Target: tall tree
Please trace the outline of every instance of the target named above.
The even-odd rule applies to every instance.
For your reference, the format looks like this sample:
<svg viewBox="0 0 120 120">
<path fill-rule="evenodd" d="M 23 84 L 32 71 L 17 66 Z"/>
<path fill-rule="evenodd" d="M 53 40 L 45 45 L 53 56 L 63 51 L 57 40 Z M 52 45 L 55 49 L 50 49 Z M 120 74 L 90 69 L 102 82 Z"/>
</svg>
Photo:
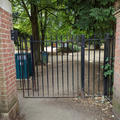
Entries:
<svg viewBox="0 0 120 120">
<path fill-rule="evenodd" d="M 71 25 L 72 25 L 73 29 L 77 29 L 87 31 L 88 33 L 92 32 L 93 33 L 103 33 L 107 32 L 112 33 L 114 32 L 115 23 L 115 19 L 113 15 L 114 9 L 114 4 L 115 0 L 69 0 L 65 2 L 65 4 L 68 8 L 68 10 L 66 12 L 67 17 L 66 21 Z"/>
<path fill-rule="evenodd" d="M 47 11 L 48 7 L 49 9 L 50 10 L 55 9 L 56 11 L 55 5 L 56 7 L 57 2 L 56 0 L 50 1 L 52 0 L 16 0 L 18 1 L 14 0 L 9 0 L 12 2 L 14 8 L 14 6 L 19 6 L 23 9 L 21 10 L 25 10 L 23 12 L 25 11 L 28 18 L 29 18 L 29 22 L 31 23 L 32 32 L 33 40 L 40 40 L 40 31 L 41 31 L 43 43 L 44 43 L 45 34 L 46 30 L 47 22 L 47 13 L 48 9 Z M 37 52 L 38 58 L 40 58 L 40 44 L 38 43 L 34 43 L 33 48 L 34 53 L 36 50 Z M 41 20 L 40 19 L 41 24 L 40 25 L 41 27 L 39 28 L 39 15 L 41 16 L 40 18 Z M 44 44 L 43 44 L 42 45 L 42 51 L 44 51 Z M 42 19 L 45 15 L 45 20 L 43 21 Z M 44 16 L 43 14 L 43 10 L 45 11 Z M 35 57 L 35 52 L 34 55 Z"/>
</svg>

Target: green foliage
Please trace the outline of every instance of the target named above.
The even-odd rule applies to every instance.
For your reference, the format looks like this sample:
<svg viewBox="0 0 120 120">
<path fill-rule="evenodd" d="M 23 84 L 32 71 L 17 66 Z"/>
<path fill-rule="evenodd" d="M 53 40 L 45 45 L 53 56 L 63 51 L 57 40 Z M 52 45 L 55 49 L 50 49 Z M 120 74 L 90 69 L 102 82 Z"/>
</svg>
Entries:
<svg viewBox="0 0 120 120">
<path fill-rule="evenodd" d="M 20 2 L 15 1 L 11 4 L 13 4 L 12 10 L 13 14 L 13 24 L 15 29 L 19 29 L 19 31 L 23 32 L 21 33 L 26 33 L 30 35 L 31 35 L 32 32 L 30 20 L 27 15 L 27 14 L 24 9 L 25 8 L 21 7 L 22 6 L 18 3 Z"/>
<path fill-rule="evenodd" d="M 41 20 L 44 24 L 45 20 L 45 12 L 47 9 L 48 14 L 46 24 L 47 22 L 46 31 L 45 29 L 46 36 L 50 37 L 51 35 L 55 37 L 57 33 L 58 35 L 58 37 L 67 35 L 82 34 L 91 34 L 98 33 L 102 34 L 109 33 L 114 34 L 115 18 L 113 15 L 114 9 L 114 4 L 115 0 L 22 0 L 23 1 L 24 1 L 30 15 L 31 6 L 29 5 L 33 4 L 37 6 L 38 7 L 38 11 L 43 11 L 43 14 L 41 18 L 40 16 L 41 12 L 38 12 L 38 16 L 39 30 L 43 29 L 42 28 L 40 24 Z M 20 30 L 29 34 L 32 34 L 32 31 L 31 22 L 26 11 L 25 10 L 21 1 L 21 0 L 12 0 L 13 5 L 14 21 L 14 27 Z"/>
<path fill-rule="evenodd" d="M 106 62 L 105 66 L 102 66 L 102 67 L 104 70 L 104 76 L 107 77 L 111 77 L 113 75 L 114 71 L 114 63 L 112 63 L 112 65 L 109 63 L 110 59 L 108 58 L 106 58 L 105 62 Z M 114 58 L 111 58 L 112 61 L 114 61 Z"/>
<path fill-rule="evenodd" d="M 59 47 L 58 52 L 79 52 L 81 48 L 82 47 L 80 47 L 76 44 L 69 43 L 68 47 L 66 46 L 67 47 L 63 46 L 65 47 L 61 47 L 61 44 Z"/>
<path fill-rule="evenodd" d="M 72 52 L 72 48 L 74 52 L 76 52 L 80 51 L 81 48 L 77 45 L 73 45 L 72 47 L 72 42 L 70 45 L 69 43 L 69 48 Z"/>
<path fill-rule="evenodd" d="M 106 64 L 104 66 L 101 67 L 104 69 L 104 77 L 107 78 L 107 80 L 111 79 L 112 81 L 111 81 L 112 82 L 111 85 L 113 84 L 114 79 L 113 79 L 113 74 L 114 74 L 114 58 L 106 58 L 105 62 Z M 112 89 L 111 86 L 109 86 L 108 91 L 109 92 L 113 94 L 113 86 L 112 86 Z M 111 62 L 111 63 L 110 63 Z M 111 78 L 112 78 L 112 79 Z"/>
<path fill-rule="evenodd" d="M 65 33 L 66 35 L 66 31 L 70 30 L 70 26 L 67 25 L 64 21 L 64 20 L 63 16 L 65 16 L 64 12 L 58 11 L 59 9 L 63 8 L 62 5 L 58 5 L 57 2 L 57 0 L 22 0 L 25 4 L 29 13 L 30 16 L 31 14 L 31 4 L 33 4 L 37 6 L 38 10 L 38 15 L 39 31 L 40 31 L 44 30 L 46 34 L 48 37 L 52 35 L 55 36 L 57 32 L 59 35 L 59 36 L 63 35 Z M 20 0 L 16 1 L 17 0 L 12 0 L 13 15 L 14 27 L 15 28 L 19 29 L 20 31 L 25 32 L 28 34 L 32 34 L 32 29 L 31 22 L 27 13 L 21 1 Z M 47 10 L 47 18 L 45 18 L 45 13 Z M 46 22 L 46 26 L 44 26 L 45 20 Z M 60 4 L 61 4 L 60 0 L 59 3 Z M 42 17 L 41 15 L 42 12 Z M 41 25 L 42 22 L 42 27 Z M 41 36 L 41 31 L 40 34 Z"/>
<path fill-rule="evenodd" d="M 67 2 L 66 3 L 67 8 L 68 6 L 67 17 L 66 21 L 70 23 L 74 29 L 78 29 L 83 31 L 87 31 L 87 33 L 101 33 L 103 34 L 108 32 L 109 33 L 113 34 L 114 30 L 115 21 L 115 17 L 113 16 L 114 8 L 114 4 L 115 0 L 76 0 L 69 0 L 71 1 Z"/>
</svg>

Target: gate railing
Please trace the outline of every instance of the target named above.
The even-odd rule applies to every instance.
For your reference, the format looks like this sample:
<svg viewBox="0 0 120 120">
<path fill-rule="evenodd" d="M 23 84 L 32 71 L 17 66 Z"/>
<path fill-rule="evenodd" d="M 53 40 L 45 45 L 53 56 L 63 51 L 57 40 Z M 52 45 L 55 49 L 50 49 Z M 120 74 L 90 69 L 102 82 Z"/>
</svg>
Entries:
<svg viewBox="0 0 120 120">
<path fill-rule="evenodd" d="M 20 37 L 15 41 L 16 49 L 16 59 L 17 81 L 19 85 L 19 88 L 23 90 L 23 96 L 26 97 L 74 97 L 79 96 L 83 93 L 88 96 L 100 96 L 104 95 L 112 99 L 113 85 L 113 79 L 114 45 L 114 39 L 108 35 L 104 38 L 96 37 L 87 38 L 83 35 L 80 36 L 63 37 L 59 37 L 52 38 L 54 37 L 47 38 L 46 37 L 44 41 L 40 40 L 35 40 L 31 37 Z"/>
</svg>

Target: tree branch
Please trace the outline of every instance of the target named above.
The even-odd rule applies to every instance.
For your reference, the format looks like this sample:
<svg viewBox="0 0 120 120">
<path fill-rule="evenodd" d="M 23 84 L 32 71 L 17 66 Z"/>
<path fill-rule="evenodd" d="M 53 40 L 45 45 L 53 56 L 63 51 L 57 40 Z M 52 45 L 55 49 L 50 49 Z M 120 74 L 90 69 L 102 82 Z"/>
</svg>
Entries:
<svg viewBox="0 0 120 120">
<path fill-rule="evenodd" d="M 54 16 L 57 17 L 56 15 L 49 11 L 50 10 L 45 9 L 45 10 Z"/>
<path fill-rule="evenodd" d="M 21 0 L 22 3 L 24 8 L 25 9 L 28 16 L 30 20 L 31 22 L 32 20 L 27 7 L 24 1 L 25 0 Z"/>
<path fill-rule="evenodd" d="M 66 8 L 57 8 L 50 6 L 45 6 L 47 7 L 43 7 L 43 8 L 38 10 L 38 12 L 41 12 L 43 10 L 47 9 L 47 8 L 58 11 L 64 11 L 68 9 Z"/>
<path fill-rule="evenodd" d="M 44 31 L 46 31 L 47 21 L 47 11 L 45 11 L 45 16 L 44 27 Z"/>
<path fill-rule="evenodd" d="M 13 0 L 9 0 L 9 2 L 13 2 Z"/>
<path fill-rule="evenodd" d="M 41 11 L 40 17 L 41 17 L 40 21 L 41 31 L 43 29 L 42 18 L 42 13 Z"/>
</svg>

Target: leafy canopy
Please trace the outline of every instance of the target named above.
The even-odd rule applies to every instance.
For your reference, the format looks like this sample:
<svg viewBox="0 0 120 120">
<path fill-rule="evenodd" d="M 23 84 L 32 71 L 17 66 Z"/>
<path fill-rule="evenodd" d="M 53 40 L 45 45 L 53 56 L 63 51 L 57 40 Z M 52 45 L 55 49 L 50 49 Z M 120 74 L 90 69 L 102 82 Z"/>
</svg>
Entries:
<svg viewBox="0 0 120 120">
<path fill-rule="evenodd" d="M 95 33 L 99 33 L 103 34 L 105 33 L 109 33 L 113 34 L 114 33 L 115 19 L 113 15 L 114 9 L 114 4 L 115 0 L 16 0 L 12 0 L 13 4 L 13 13 L 17 13 L 14 17 L 14 26 L 24 32 L 31 33 L 31 26 L 30 21 L 28 17 L 28 15 L 23 7 L 22 1 L 24 1 L 24 2 L 27 7 L 29 13 L 31 16 L 30 9 L 30 4 L 34 4 L 34 5 L 38 6 L 38 11 L 40 11 L 44 9 L 47 9 L 50 13 L 48 14 L 50 14 L 47 19 L 48 20 L 47 23 L 48 23 L 46 33 L 47 31 L 47 35 L 51 34 L 55 34 L 57 33 L 62 34 L 66 34 L 69 32 L 74 33 L 72 34 L 86 33 L 90 33 L 94 34 Z M 41 19 L 43 19 L 39 17 L 39 21 Z M 40 14 L 41 13 L 38 13 L 38 17 Z M 44 12 L 43 15 L 44 17 Z"/>
<path fill-rule="evenodd" d="M 66 21 L 73 26 L 74 29 L 77 29 L 87 31 L 88 33 L 92 32 L 99 33 L 106 33 L 104 32 L 113 33 L 114 31 L 115 19 L 113 15 L 114 9 L 114 4 L 115 0 L 70 0 L 67 2 L 66 0 L 65 4 L 68 8 L 67 13 L 66 11 L 67 17 Z"/>
</svg>

